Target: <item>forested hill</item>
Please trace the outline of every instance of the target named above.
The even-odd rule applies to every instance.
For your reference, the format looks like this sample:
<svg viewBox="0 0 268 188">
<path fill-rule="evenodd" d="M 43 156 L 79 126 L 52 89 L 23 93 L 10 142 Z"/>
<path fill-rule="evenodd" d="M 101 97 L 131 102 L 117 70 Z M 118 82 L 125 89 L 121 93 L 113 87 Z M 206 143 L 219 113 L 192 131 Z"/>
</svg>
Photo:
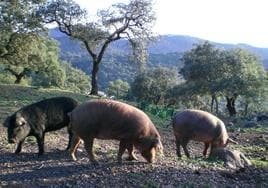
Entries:
<svg viewBox="0 0 268 188">
<path fill-rule="evenodd" d="M 194 44 L 204 41 L 204 39 L 197 38 L 188 36 L 176 35 L 165 35 L 160 37 L 156 42 L 150 44 L 149 49 L 149 61 L 148 66 L 152 67 L 163 66 L 175 68 L 179 68 L 179 60 L 182 53 L 192 48 Z M 130 63 L 130 59 L 128 55 L 130 51 L 126 41 L 122 40 L 114 43 L 109 47 L 101 65 L 99 77 L 100 88 L 102 89 L 106 88 L 108 82 L 119 78 L 125 81 L 131 82 L 137 71 L 137 67 L 134 63 Z M 60 53 L 62 59 L 70 62 L 77 67 L 80 68 L 89 74 L 91 70 L 90 62 L 90 58 L 87 53 L 85 49 L 81 48 L 80 43 L 75 40 L 70 40 L 67 36 L 60 32 L 56 29 L 50 29 L 50 36 L 59 42 L 59 44 L 61 51 L 61 55 Z M 227 49 L 239 47 L 244 48 L 258 55 L 262 60 L 262 62 L 268 70 L 268 48 L 259 48 L 244 44 L 240 44 L 236 45 L 211 42 L 218 47 Z"/>
</svg>

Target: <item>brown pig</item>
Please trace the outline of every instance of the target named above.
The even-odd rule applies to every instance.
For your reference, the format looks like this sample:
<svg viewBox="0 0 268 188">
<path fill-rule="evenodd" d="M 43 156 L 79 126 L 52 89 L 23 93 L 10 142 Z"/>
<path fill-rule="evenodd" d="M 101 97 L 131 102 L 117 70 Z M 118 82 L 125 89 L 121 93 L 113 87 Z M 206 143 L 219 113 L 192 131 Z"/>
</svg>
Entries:
<svg viewBox="0 0 268 188">
<path fill-rule="evenodd" d="M 76 160 L 75 153 L 81 139 L 84 141 L 84 146 L 89 156 L 90 160 L 94 163 L 96 163 L 92 149 L 94 138 L 101 139 L 114 139 L 120 141 L 117 159 L 119 163 L 122 162 L 122 155 L 127 148 L 129 156 L 127 160 L 132 160 L 136 159 L 133 150 L 134 146 L 140 151 L 142 156 L 150 163 L 154 162 L 156 150 L 159 149 L 162 151 L 162 144 L 160 140 L 160 136 L 154 125 L 146 114 L 142 111 L 130 105 L 120 102 L 112 100 L 106 100 L 100 99 L 82 104 L 76 108 L 69 114 L 71 121 L 71 125 L 74 135 L 70 149 L 70 153 L 73 159 Z"/>
<path fill-rule="evenodd" d="M 229 138 L 224 124 L 220 119 L 213 115 L 207 112 L 199 110 L 192 110 L 188 109 L 178 113 L 174 116 L 172 124 L 173 124 L 173 128 L 176 141 L 176 145 L 177 153 L 178 157 L 181 157 L 180 146 L 182 146 L 185 153 L 188 158 L 190 158 L 190 155 L 187 149 L 187 145 L 190 140 L 204 142 L 205 146 L 203 153 L 204 156 L 206 156 L 209 146 L 211 146 L 211 152 L 215 148 L 225 148 L 228 142 L 237 143 Z"/>
</svg>

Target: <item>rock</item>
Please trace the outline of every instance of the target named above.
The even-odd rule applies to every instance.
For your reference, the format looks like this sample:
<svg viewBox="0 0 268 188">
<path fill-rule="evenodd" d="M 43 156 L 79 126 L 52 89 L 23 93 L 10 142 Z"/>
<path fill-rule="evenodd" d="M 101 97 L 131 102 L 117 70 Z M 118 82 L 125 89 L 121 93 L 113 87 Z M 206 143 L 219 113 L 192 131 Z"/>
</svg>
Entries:
<svg viewBox="0 0 268 188">
<path fill-rule="evenodd" d="M 219 159 L 220 160 L 224 161 L 224 165 L 232 169 L 242 169 L 246 167 L 246 166 L 250 166 L 251 164 L 250 160 L 246 158 L 244 154 L 241 152 L 237 150 L 232 150 L 225 148 L 217 148 L 219 149 L 215 149 L 211 152 L 210 157 Z"/>
</svg>

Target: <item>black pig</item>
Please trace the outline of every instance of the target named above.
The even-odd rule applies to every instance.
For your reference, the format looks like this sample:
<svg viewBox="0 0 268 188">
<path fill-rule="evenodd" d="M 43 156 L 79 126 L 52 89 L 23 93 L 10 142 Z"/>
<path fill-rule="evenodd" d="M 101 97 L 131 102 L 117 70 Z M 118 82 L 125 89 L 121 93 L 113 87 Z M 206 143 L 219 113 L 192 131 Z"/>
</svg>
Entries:
<svg viewBox="0 0 268 188">
<path fill-rule="evenodd" d="M 54 131 L 62 128 L 67 126 L 69 135 L 69 142 L 67 148 L 69 150 L 72 133 L 69 124 L 70 119 L 67 113 L 71 112 L 78 104 L 74 99 L 67 97 L 56 97 L 54 98 L 46 99 L 30 105 L 24 107 L 20 109 L 9 117 L 7 117 L 3 125 L 8 128 L 8 143 L 19 143 L 15 152 L 17 155 L 21 150 L 26 137 L 31 136 L 36 137 L 38 145 L 39 153 L 37 154 L 42 155 L 44 152 L 44 141 L 45 133 L 50 131 Z"/>
</svg>

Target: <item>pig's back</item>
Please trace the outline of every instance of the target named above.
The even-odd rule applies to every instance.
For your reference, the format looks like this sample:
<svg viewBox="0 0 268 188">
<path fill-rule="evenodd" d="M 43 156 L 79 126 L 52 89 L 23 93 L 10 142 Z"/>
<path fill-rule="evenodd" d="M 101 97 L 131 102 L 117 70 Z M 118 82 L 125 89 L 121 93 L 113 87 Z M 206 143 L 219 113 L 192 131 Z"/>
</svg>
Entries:
<svg viewBox="0 0 268 188">
<path fill-rule="evenodd" d="M 77 107 L 72 113 L 72 121 L 74 125 L 72 125 L 73 129 L 80 134 L 90 134 L 94 135 L 94 137 L 102 139 L 121 139 L 135 137 L 148 134 L 153 129 L 151 120 L 149 119 L 147 115 L 138 109 L 127 104 L 116 101 L 110 100 L 97 100 L 85 103 Z"/>
<path fill-rule="evenodd" d="M 173 127 L 176 134 L 178 134 L 182 135 L 186 137 L 192 138 L 197 141 L 211 139 L 211 137 L 216 137 L 220 135 L 221 129 L 221 120 L 219 119 L 215 116 L 207 112 L 199 110 L 186 110 L 181 112 L 176 115 L 173 121 Z"/>
</svg>

